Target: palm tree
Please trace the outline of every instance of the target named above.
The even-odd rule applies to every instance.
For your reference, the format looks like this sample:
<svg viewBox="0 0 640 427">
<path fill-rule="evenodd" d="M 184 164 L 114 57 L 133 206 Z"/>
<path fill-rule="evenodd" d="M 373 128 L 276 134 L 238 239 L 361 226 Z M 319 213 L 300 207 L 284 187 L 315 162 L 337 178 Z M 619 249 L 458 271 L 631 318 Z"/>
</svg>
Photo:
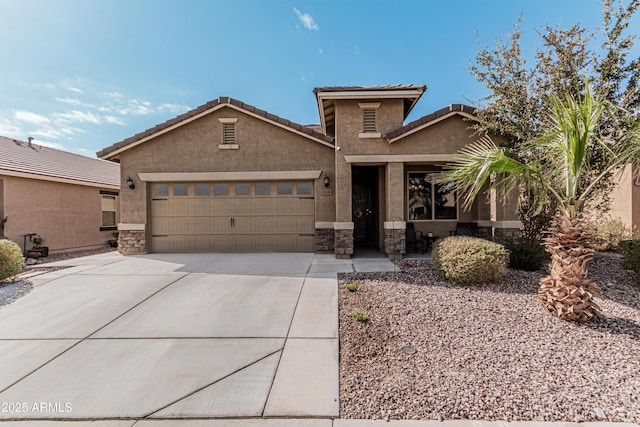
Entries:
<svg viewBox="0 0 640 427">
<path fill-rule="evenodd" d="M 587 81 L 584 95 L 552 99 L 549 121 L 549 132 L 528 144 L 528 158 L 537 160 L 517 160 L 506 148 L 497 146 L 489 137 L 485 137 L 461 150 L 454 161 L 447 166 L 441 179 L 453 182 L 461 197 L 462 208 L 469 209 L 487 181 L 504 195 L 517 189 L 535 197 L 527 202 L 538 212 L 549 197 L 556 200 L 558 208 L 553 223 L 544 241 L 545 249 L 551 256 L 549 275 L 541 279 L 538 295 L 546 309 L 553 315 L 563 319 L 584 322 L 594 317 L 600 310 L 593 298 L 599 297 L 599 286 L 588 278 L 588 265 L 595 252 L 594 247 L 583 232 L 582 212 L 586 201 L 597 193 L 598 184 L 607 179 L 618 169 L 632 163 L 636 172 L 640 170 L 640 123 L 636 123 L 614 143 L 601 140 L 599 134 L 605 102 L 599 97 L 593 95 Z M 603 162 L 599 175 L 589 162 L 589 153 L 596 149 Z"/>
</svg>

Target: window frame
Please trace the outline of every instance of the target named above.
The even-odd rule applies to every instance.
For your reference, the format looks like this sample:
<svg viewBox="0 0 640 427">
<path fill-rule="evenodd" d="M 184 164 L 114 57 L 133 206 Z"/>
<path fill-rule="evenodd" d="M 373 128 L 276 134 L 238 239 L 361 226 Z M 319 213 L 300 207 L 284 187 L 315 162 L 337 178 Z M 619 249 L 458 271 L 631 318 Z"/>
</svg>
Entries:
<svg viewBox="0 0 640 427">
<path fill-rule="evenodd" d="M 110 231 L 117 230 L 118 216 L 118 201 L 119 193 L 110 191 L 105 191 L 101 190 L 99 194 L 100 194 L 101 208 L 101 224 L 99 228 L 100 231 Z M 103 209 L 102 202 L 105 197 L 112 197 L 114 204 L 114 211 L 106 211 Z M 103 216 L 104 212 L 114 212 L 114 225 L 104 225 L 104 218 Z"/>
<path fill-rule="evenodd" d="M 429 183 L 431 189 L 430 200 L 430 206 L 431 210 L 430 215 L 430 219 L 411 219 L 410 196 L 410 175 L 434 175 L 440 171 L 428 170 L 418 170 L 416 171 L 407 171 L 405 180 L 406 190 L 405 188 L 406 214 L 407 222 L 429 222 L 458 221 L 460 220 L 459 209 L 459 205 L 457 191 L 453 191 L 455 203 L 455 218 L 436 218 L 436 209 L 437 209 L 435 201 L 436 195 L 436 186 L 445 185 L 448 183 L 441 184 L 436 182 L 433 178 L 429 181 L 424 181 Z"/>
</svg>

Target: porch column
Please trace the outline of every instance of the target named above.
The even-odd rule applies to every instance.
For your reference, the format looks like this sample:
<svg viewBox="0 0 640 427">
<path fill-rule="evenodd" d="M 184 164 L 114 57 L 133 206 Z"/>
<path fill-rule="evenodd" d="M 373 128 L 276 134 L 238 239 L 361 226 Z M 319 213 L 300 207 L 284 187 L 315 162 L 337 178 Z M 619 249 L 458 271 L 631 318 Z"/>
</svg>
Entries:
<svg viewBox="0 0 640 427">
<path fill-rule="evenodd" d="M 350 258 L 353 253 L 354 248 L 353 235 L 354 225 L 352 215 L 352 175 L 351 164 L 347 163 L 342 155 L 336 155 L 336 177 L 335 181 L 336 189 L 335 195 L 336 205 L 336 221 L 334 224 L 334 241 L 336 258 Z"/>
<path fill-rule="evenodd" d="M 386 208 L 384 225 L 385 241 L 385 251 L 390 259 L 401 259 L 403 254 L 406 252 L 403 242 L 406 228 L 404 202 L 405 197 L 404 172 L 404 163 L 400 162 L 389 162 L 386 167 L 386 183 L 385 188 Z"/>
</svg>

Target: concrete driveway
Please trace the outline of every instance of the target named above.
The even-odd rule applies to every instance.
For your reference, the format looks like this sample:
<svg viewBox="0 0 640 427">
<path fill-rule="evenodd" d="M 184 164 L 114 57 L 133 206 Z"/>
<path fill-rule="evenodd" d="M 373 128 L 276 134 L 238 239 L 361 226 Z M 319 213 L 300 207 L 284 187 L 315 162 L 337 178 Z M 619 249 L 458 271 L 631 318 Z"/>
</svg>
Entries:
<svg viewBox="0 0 640 427">
<path fill-rule="evenodd" d="M 336 260 L 330 255 L 298 254 L 166 254 L 124 257 L 114 252 L 55 263 L 72 267 L 30 278 L 35 289 L 0 311 L 0 419 L 153 419 L 243 417 L 308 417 L 333 418 L 338 416 L 338 326 L 336 272 L 393 270 L 393 265 L 386 260 Z"/>
</svg>

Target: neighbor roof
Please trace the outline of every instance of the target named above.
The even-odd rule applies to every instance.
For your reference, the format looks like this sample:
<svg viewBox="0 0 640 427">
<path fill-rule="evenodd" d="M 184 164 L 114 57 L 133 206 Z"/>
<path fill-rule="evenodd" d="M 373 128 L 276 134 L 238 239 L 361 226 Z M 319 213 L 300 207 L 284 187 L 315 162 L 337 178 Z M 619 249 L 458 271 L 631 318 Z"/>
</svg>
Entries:
<svg viewBox="0 0 640 427">
<path fill-rule="evenodd" d="M 316 96 L 322 127 L 328 135 L 332 133 L 335 120 L 335 100 L 340 99 L 381 99 L 383 98 L 402 99 L 404 108 L 404 118 L 407 117 L 422 95 L 427 89 L 425 85 L 405 84 L 395 84 L 397 85 L 374 86 L 331 86 L 315 88 L 313 91 Z"/>
<path fill-rule="evenodd" d="M 108 147 L 98 152 L 97 156 L 101 158 L 109 158 L 127 149 L 151 138 L 164 131 L 168 131 L 202 115 L 214 109 L 224 106 L 230 106 L 265 120 L 276 124 L 290 130 L 304 135 L 326 144 L 333 144 L 333 139 L 322 133 L 317 131 L 315 127 L 302 125 L 283 118 L 240 101 L 229 97 L 219 97 L 183 114 L 164 122 Z"/>
<path fill-rule="evenodd" d="M 429 126 L 453 115 L 461 115 L 470 118 L 475 119 L 476 115 L 476 108 L 462 104 L 452 104 L 447 107 L 438 110 L 409 123 L 402 127 L 387 133 L 384 137 L 391 142 L 393 142 L 421 129 Z"/>
<path fill-rule="evenodd" d="M 114 162 L 95 159 L 31 143 L 0 136 L 0 175 L 6 175 L 38 179 L 66 182 L 75 184 L 120 189 L 120 165 Z"/>
</svg>

